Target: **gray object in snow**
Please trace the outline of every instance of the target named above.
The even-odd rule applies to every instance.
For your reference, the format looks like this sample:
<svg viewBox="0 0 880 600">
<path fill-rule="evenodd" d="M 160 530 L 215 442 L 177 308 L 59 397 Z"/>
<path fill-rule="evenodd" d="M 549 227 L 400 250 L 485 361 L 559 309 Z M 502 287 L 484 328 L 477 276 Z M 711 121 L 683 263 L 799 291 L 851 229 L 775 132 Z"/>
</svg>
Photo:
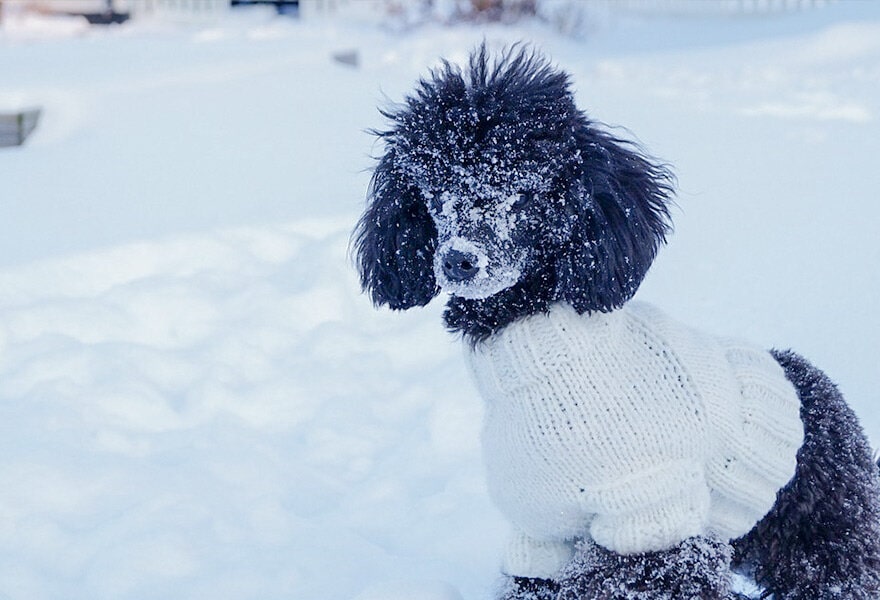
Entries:
<svg viewBox="0 0 880 600">
<path fill-rule="evenodd" d="M 41 114 L 41 108 L 34 108 L 13 112 L 0 112 L 0 147 L 17 146 L 21 146 L 37 125 Z"/>
</svg>

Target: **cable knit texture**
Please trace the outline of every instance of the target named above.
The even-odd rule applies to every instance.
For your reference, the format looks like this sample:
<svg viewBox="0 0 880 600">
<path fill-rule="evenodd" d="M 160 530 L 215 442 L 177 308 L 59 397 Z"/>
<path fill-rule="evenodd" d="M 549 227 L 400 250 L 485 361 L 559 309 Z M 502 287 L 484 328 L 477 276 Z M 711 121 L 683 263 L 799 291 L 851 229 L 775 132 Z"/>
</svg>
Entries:
<svg viewBox="0 0 880 600">
<path fill-rule="evenodd" d="M 556 304 L 547 312 L 518 320 L 467 353 L 469 365 L 487 405 L 483 440 L 489 487 L 496 504 L 516 528 L 503 566 L 507 574 L 528 577 L 552 577 L 572 558 L 572 540 L 589 538 L 620 555 L 669 549 L 688 537 L 707 535 L 726 540 L 744 535 L 772 508 L 777 491 L 795 475 L 796 453 L 803 439 L 798 396 L 769 352 L 738 341 L 713 337 L 681 325 L 649 305 L 633 302 L 618 311 L 580 315 L 567 304 Z"/>
</svg>

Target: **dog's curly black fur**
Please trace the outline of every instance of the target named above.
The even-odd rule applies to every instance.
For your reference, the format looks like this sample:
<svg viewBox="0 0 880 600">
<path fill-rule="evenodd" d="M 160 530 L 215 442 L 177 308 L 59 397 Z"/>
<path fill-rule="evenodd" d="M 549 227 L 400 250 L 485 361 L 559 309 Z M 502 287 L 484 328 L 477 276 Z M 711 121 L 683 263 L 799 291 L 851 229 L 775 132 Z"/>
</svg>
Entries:
<svg viewBox="0 0 880 600">
<path fill-rule="evenodd" d="M 589 541 L 581 542 L 573 559 L 560 575 L 561 591 L 556 600 L 653 600 L 658 598 L 703 599 L 729 598 L 731 584 L 728 569 L 733 551 L 728 543 L 704 537 L 693 537 L 685 540 L 675 547 L 665 551 L 629 556 L 623 556 L 609 551 Z"/>
<path fill-rule="evenodd" d="M 801 400 L 801 416 L 805 430 L 805 440 L 799 451 L 795 477 L 778 494 L 775 506 L 747 535 L 735 542 L 737 567 L 750 573 L 774 600 L 824 600 L 834 598 L 864 600 L 880 598 L 880 482 L 877 475 L 878 467 L 871 458 L 871 450 L 853 413 L 834 384 L 825 374 L 791 351 L 772 351 L 798 392 Z"/>
<path fill-rule="evenodd" d="M 525 47 L 515 47 L 493 62 L 484 45 L 474 53 L 465 71 L 446 63 L 422 82 L 404 104 L 384 112 L 392 127 L 377 134 L 386 146 L 372 177 L 368 206 L 352 238 L 363 285 L 376 304 L 402 310 L 427 304 L 441 291 L 437 278 L 455 267 L 438 260 L 443 234 L 438 223 L 444 191 L 483 184 L 507 198 L 520 223 L 502 250 L 517 257 L 518 279 L 511 285 L 479 297 L 451 296 L 444 317 L 448 327 L 476 345 L 521 317 L 547 311 L 554 302 L 567 302 L 581 313 L 612 311 L 633 296 L 670 229 L 669 210 L 674 180 L 669 170 L 576 109 L 568 76 Z M 621 557 L 595 546 L 586 546 L 557 580 L 511 578 L 502 597 L 512 600 L 648 598 L 652 599 L 695 598 L 718 600 L 735 597 L 727 586 L 731 567 L 747 573 L 776 600 L 866 600 L 880 596 L 880 476 L 858 422 L 828 378 L 794 353 L 773 353 L 800 395 L 805 434 L 794 479 L 779 492 L 775 507 L 749 534 L 733 542 L 733 559 L 726 543 L 699 538 L 662 552 Z"/>
</svg>

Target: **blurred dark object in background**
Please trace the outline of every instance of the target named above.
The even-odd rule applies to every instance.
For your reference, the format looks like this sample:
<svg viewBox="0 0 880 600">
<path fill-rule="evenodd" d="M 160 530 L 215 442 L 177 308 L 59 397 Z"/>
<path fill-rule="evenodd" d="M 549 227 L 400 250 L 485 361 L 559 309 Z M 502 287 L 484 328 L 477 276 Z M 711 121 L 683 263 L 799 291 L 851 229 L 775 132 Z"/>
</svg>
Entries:
<svg viewBox="0 0 880 600">
<path fill-rule="evenodd" d="M 456 3 L 456 12 L 454 16 L 463 21 L 508 22 L 513 22 L 523 17 L 535 16 L 537 11 L 537 0 L 467 0 L 469 1 Z"/>
<path fill-rule="evenodd" d="M 299 16 L 299 0 L 231 0 L 231 7 L 262 5 L 269 5 L 274 7 L 279 15 Z"/>
<path fill-rule="evenodd" d="M 0 112 L 0 147 L 18 146 L 22 145 L 29 135 L 37 126 L 42 109 L 36 108 L 11 112 Z"/>
</svg>

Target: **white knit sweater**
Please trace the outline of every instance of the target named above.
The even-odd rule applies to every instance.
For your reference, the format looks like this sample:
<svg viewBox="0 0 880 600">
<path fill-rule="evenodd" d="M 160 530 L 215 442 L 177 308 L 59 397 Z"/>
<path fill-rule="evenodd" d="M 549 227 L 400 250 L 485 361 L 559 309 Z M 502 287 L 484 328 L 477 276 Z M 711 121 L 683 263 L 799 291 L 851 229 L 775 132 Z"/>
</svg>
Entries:
<svg viewBox="0 0 880 600">
<path fill-rule="evenodd" d="M 713 337 L 679 324 L 649 305 L 632 302 L 615 312 L 580 315 L 566 304 L 555 304 L 549 312 L 518 320 L 467 354 L 469 365 L 487 404 L 483 440 L 490 494 L 516 530 L 505 558 L 504 572 L 517 576 L 551 577 L 570 559 L 572 539 L 589 537 L 608 549 L 625 554 L 665 549 L 693 535 L 712 535 L 731 540 L 748 532 L 772 507 L 776 494 L 794 475 L 796 453 L 803 440 L 798 396 L 769 352 L 738 341 Z"/>
</svg>

